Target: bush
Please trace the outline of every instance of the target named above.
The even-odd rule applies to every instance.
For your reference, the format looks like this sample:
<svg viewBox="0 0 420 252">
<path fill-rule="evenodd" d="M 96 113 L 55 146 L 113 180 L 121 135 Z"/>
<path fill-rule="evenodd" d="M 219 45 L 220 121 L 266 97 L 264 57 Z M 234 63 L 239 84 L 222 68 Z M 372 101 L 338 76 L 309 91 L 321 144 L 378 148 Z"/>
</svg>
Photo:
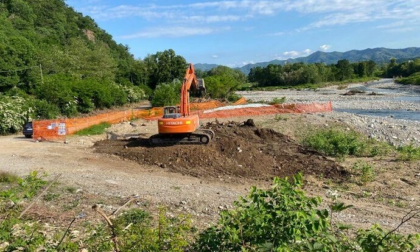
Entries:
<svg viewBox="0 0 420 252">
<path fill-rule="evenodd" d="M 366 163 L 362 162 L 356 162 L 358 163 L 354 164 L 353 169 L 354 169 L 360 172 L 360 179 L 363 184 L 365 184 L 373 181 L 375 177 L 375 173 L 373 167 L 370 165 Z"/>
<path fill-rule="evenodd" d="M 32 101 L 32 105 L 34 109 L 33 114 L 33 118 L 38 119 L 52 119 L 57 118 L 60 114 L 60 110 L 55 104 L 51 104 L 45 100 L 41 100 L 35 99 L 33 100 Z"/>
<path fill-rule="evenodd" d="M 22 130 L 24 124 L 31 119 L 30 117 L 33 111 L 33 108 L 29 106 L 28 102 L 24 99 L 20 97 L 15 96 L 11 97 L 7 96 L 0 96 L 0 134 L 15 133 Z"/>
<path fill-rule="evenodd" d="M 404 161 L 409 161 L 420 160 L 420 147 L 418 147 L 416 148 L 413 144 L 409 144 L 411 145 L 400 147 L 397 150 L 399 154 L 399 155 L 398 159 Z"/>
<path fill-rule="evenodd" d="M 235 209 L 228 211 L 223 211 L 220 215 L 220 219 L 217 225 L 209 228 L 201 233 L 195 244 L 195 251 L 299 251 L 408 251 L 413 251 L 419 243 L 420 235 L 402 235 L 384 231 L 377 225 L 367 230 L 358 230 L 356 239 L 348 238 L 341 230 L 349 229 L 344 225 L 336 225 L 339 230 L 335 230 L 331 224 L 329 216 L 332 216 L 332 212 L 340 212 L 350 207 L 338 202 L 331 205 L 329 210 L 320 208 L 321 201 L 319 197 L 313 198 L 307 197 L 302 189 L 303 181 L 300 174 L 290 179 L 275 179 L 271 189 L 264 190 L 253 188 L 248 196 L 235 203 Z"/>
<path fill-rule="evenodd" d="M 397 82 L 403 84 L 409 84 L 420 85 L 420 72 L 417 72 L 408 77 L 398 79 Z"/>
<path fill-rule="evenodd" d="M 176 105 L 180 103 L 180 98 L 182 83 L 178 81 L 179 82 L 175 82 L 167 84 L 168 83 L 159 84 L 156 88 L 154 92 L 153 97 L 151 102 L 153 106 L 157 107 L 166 106 L 172 106 Z"/>
<path fill-rule="evenodd" d="M 312 133 L 303 140 L 303 143 L 308 146 L 329 156 L 344 158 L 346 155 L 365 156 L 373 156 L 385 154 L 389 151 L 389 147 L 385 145 L 366 138 L 366 137 L 354 131 L 347 131 L 336 128 L 331 129 L 321 129 L 313 131 Z"/>
<path fill-rule="evenodd" d="M 273 99 L 269 104 L 274 105 L 278 104 L 282 104 L 286 101 L 286 97 L 279 98 L 277 97 Z"/>
</svg>

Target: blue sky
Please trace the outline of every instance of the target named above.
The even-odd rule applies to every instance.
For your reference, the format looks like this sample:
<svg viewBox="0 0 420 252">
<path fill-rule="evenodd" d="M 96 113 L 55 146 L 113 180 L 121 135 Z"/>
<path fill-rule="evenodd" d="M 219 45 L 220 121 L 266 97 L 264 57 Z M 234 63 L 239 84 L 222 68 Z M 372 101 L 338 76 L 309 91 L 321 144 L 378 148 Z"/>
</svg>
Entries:
<svg viewBox="0 0 420 252">
<path fill-rule="evenodd" d="M 378 47 L 397 48 L 420 46 L 420 0 L 258 0 L 198 1 L 186 0 L 180 1 L 158 0 L 145 1 L 127 0 L 66 0 L 67 4 L 85 15 L 90 16 L 119 43 L 129 46 L 132 54 L 137 58 L 143 58 L 149 54 L 172 48 L 176 53 L 185 57 L 189 63 L 215 63 L 234 67 L 246 64 L 279 59 L 285 59 L 306 56 L 316 51 L 343 51 Z"/>
</svg>

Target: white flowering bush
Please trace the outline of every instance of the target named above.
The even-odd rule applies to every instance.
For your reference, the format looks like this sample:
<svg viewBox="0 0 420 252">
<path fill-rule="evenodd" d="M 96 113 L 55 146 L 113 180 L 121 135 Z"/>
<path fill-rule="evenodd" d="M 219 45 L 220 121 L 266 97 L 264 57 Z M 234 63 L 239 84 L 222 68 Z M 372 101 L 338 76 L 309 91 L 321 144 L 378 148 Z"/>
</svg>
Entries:
<svg viewBox="0 0 420 252">
<path fill-rule="evenodd" d="M 20 97 L 16 96 L 8 97 L 10 96 L 0 96 L 0 134 L 16 133 L 22 129 L 25 122 L 31 119 L 30 117 L 33 112 L 33 108 L 29 106 L 26 100 Z"/>
<path fill-rule="evenodd" d="M 136 86 L 129 87 L 127 86 L 122 86 L 122 88 L 127 96 L 127 101 L 130 103 L 138 102 L 145 98 L 146 96 L 144 91 L 140 88 Z"/>
</svg>

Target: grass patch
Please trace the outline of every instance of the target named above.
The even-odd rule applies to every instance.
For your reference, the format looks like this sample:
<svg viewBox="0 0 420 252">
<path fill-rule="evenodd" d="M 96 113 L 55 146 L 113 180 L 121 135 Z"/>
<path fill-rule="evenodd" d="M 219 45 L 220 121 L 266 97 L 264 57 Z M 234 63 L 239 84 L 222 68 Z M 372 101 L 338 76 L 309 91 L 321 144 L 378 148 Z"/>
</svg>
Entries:
<svg viewBox="0 0 420 252">
<path fill-rule="evenodd" d="M 112 125 L 106 122 L 103 122 L 103 123 L 86 128 L 76 132 L 75 134 L 79 136 L 80 136 L 99 135 L 104 133 L 106 129 L 110 127 Z"/>
<path fill-rule="evenodd" d="M 341 158 L 345 159 L 345 156 L 350 155 L 361 157 L 370 157 L 387 154 L 390 150 L 390 146 L 386 144 L 378 142 L 352 130 L 346 130 L 338 128 L 333 128 L 329 129 L 318 129 L 314 130 L 307 136 L 303 139 L 303 143 L 308 146 L 329 156 Z"/>
<path fill-rule="evenodd" d="M 411 161 L 420 160 L 420 147 L 416 147 L 412 144 L 411 144 L 407 146 L 399 147 L 397 150 L 399 154 L 398 159 L 398 160 L 403 161 Z"/>
</svg>

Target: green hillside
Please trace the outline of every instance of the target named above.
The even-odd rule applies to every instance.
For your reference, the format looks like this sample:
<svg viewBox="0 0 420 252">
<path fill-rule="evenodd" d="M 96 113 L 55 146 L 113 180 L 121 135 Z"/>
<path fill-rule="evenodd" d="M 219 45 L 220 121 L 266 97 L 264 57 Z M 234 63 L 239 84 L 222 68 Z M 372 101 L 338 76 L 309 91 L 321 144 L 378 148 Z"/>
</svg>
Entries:
<svg viewBox="0 0 420 252">
<path fill-rule="evenodd" d="M 54 118 L 60 116 L 72 117 L 82 113 L 88 113 L 98 109 L 114 107 L 147 98 L 159 83 L 171 82 L 175 79 L 182 79 L 187 65 L 184 58 L 175 54 L 172 49 L 150 55 L 142 60 L 134 58 L 127 46 L 116 43 L 109 34 L 100 28 L 93 19 L 75 11 L 62 0 L 0 0 L 0 121 L 11 123 L 0 125 L 0 133 L 14 132 L 20 129 L 24 121 L 30 118 Z M 6 114 L 5 108 L 12 108 L 17 115 Z"/>
</svg>

